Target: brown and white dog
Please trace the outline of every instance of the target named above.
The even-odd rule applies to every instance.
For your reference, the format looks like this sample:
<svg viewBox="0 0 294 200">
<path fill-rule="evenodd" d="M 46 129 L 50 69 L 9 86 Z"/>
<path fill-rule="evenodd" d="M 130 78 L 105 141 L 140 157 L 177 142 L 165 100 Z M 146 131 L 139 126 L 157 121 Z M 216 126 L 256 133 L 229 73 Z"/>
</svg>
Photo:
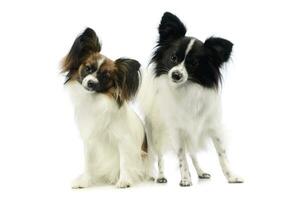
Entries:
<svg viewBox="0 0 294 200">
<path fill-rule="evenodd" d="M 115 184 L 120 188 L 128 187 L 134 183 L 143 179 L 145 175 L 145 170 L 143 162 L 142 152 L 147 150 L 144 138 L 144 129 L 140 120 L 128 103 L 136 94 L 139 86 L 140 75 L 139 72 L 140 64 L 136 60 L 121 58 L 114 61 L 101 54 L 101 46 L 98 38 L 95 32 L 88 27 L 81 35 L 76 38 L 68 54 L 65 58 L 62 65 L 62 72 L 66 73 L 67 78 L 65 85 L 73 102 L 76 120 L 84 144 L 85 158 L 85 172 L 74 181 L 72 187 L 75 188 L 85 188 L 101 182 Z"/>
</svg>

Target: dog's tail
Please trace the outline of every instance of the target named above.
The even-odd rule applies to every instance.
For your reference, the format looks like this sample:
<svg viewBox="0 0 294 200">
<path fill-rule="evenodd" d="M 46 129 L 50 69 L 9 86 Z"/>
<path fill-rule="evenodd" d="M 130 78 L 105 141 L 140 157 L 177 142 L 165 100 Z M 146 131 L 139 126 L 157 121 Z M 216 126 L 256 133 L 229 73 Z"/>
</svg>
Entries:
<svg viewBox="0 0 294 200">
<path fill-rule="evenodd" d="M 141 68 L 141 82 L 140 86 L 136 99 L 136 101 L 138 105 L 139 113 L 145 124 L 146 122 L 145 117 L 149 115 L 148 114 L 151 109 L 151 107 L 153 103 L 156 90 L 154 86 L 154 78 L 153 67 L 151 66 L 147 66 L 149 67 Z"/>
</svg>

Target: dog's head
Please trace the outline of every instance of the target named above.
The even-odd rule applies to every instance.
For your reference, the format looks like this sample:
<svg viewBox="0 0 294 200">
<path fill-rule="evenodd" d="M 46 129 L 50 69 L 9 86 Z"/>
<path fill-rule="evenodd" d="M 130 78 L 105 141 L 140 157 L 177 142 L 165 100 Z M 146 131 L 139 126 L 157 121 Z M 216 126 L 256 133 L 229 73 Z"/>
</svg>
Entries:
<svg viewBox="0 0 294 200">
<path fill-rule="evenodd" d="M 101 46 L 98 38 L 94 30 L 87 28 L 81 35 L 76 38 L 68 54 L 64 59 L 62 66 L 62 72 L 66 73 L 66 80 L 65 84 L 72 81 L 77 81 L 83 86 L 86 91 L 94 93 L 103 93 L 109 95 L 117 100 L 118 104 L 120 105 L 125 101 L 130 100 L 137 92 L 139 85 L 139 72 L 140 64 L 138 61 L 131 59 L 121 58 L 114 61 L 101 54 Z"/>
<path fill-rule="evenodd" d="M 158 77 L 164 74 L 167 74 L 169 80 L 172 85 L 177 86 L 184 84 L 189 81 L 199 84 L 207 88 L 217 88 L 221 79 L 221 74 L 220 69 L 224 62 L 228 61 L 230 57 L 233 45 L 230 41 L 220 38 L 210 37 L 204 42 L 192 37 L 186 37 L 186 29 L 183 23 L 179 19 L 178 17 L 170 13 L 166 12 L 162 18 L 158 29 L 159 31 L 159 38 L 157 48 L 154 53 L 152 60 L 156 65 L 155 68 L 155 76 Z"/>
</svg>

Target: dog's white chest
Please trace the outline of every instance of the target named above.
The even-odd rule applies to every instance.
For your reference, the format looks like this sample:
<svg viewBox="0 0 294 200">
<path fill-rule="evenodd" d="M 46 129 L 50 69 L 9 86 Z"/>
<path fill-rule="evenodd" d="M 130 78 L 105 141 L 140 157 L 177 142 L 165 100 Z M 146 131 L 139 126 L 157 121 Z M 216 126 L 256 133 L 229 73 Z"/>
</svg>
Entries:
<svg viewBox="0 0 294 200">
<path fill-rule="evenodd" d="M 194 83 L 188 83 L 182 86 L 176 87 L 171 86 L 165 76 L 161 76 L 155 80 L 154 84 L 155 92 L 151 109 L 148 113 L 147 117 L 147 121 L 150 121 L 152 132 L 153 141 L 156 146 L 161 146 L 162 149 L 169 148 L 170 145 L 178 145 L 179 138 L 185 139 L 189 138 L 194 141 L 198 141 L 204 130 L 208 125 L 215 108 L 215 102 L 217 93 L 206 90 Z"/>
<path fill-rule="evenodd" d="M 83 88 L 77 84 L 73 85 L 69 88 L 70 95 L 74 105 L 75 117 L 82 139 L 86 139 L 95 135 L 102 132 L 107 129 L 113 119 L 115 113 L 117 109 L 117 107 L 112 99 L 105 95 L 101 94 L 102 95 L 93 94 L 85 92 Z"/>
<path fill-rule="evenodd" d="M 163 119 L 163 123 L 168 127 L 172 127 L 172 129 L 187 131 L 197 131 L 201 126 L 201 122 L 205 115 L 206 104 L 200 90 L 193 85 L 180 88 L 171 88 L 164 79 L 159 79 L 158 84 L 157 93 L 155 99 L 155 106 L 159 113 Z"/>
</svg>

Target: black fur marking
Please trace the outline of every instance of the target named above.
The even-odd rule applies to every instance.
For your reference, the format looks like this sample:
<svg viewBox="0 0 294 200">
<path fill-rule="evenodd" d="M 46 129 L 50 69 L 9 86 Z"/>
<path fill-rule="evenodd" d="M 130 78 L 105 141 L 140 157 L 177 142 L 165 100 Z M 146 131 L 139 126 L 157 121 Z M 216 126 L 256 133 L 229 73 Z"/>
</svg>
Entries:
<svg viewBox="0 0 294 200">
<path fill-rule="evenodd" d="M 217 89 L 220 83 L 222 78 L 220 69 L 223 63 L 228 61 L 230 57 L 233 45 L 230 41 L 220 38 L 210 37 L 204 43 L 194 38 L 189 37 L 185 37 L 186 29 L 181 21 L 175 16 L 169 13 L 165 13 L 162 18 L 159 28 L 160 37 L 151 61 L 156 64 L 154 71 L 156 77 L 167 74 L 170 69 L 180 63 L 185 59 L 184 64 L 188 73 L 188 80 L 201 85 L 207 88 L 213 88 Z M 195 39 L 195 42 L 185 58 L 184 59 L 185 52 L 191 39 Z M 177 63 L 173 63 L 171 57 L 173 54 L 177 55 Z"/>
<path fill-rule="evenodd" d="M 158 183 L 167 183 L 167 179 L 163 177 L 161 178 L 159 178 L 155 181 Z"/>
<path fill-rule="evenodd" d="M 158 29 L 160 35 L 159 38 L 159 43 L 162 44 L 168 42 L 170 42 L 174 40 L 184 36 L 186 33 L 186 29 L 184 25 L 179 19 L 179 18 L 171 13 L 167 12 L 165 12 L 161 20 L 161 22 Z"/>
<path fill-rule="evenodd" d="M 106 92 L 109 88 L 113 87 L 114 83 L 114 81 L 109 77 L 111 77 L 110 72 L 106 71 L 103 71 L 99 70 L 97 74 L 97 79 L 99 80 L 99 84 L 97 84 L 97 87 L 95 89 L 96 92 L 102 92 L 100 93 Z"/>
<path fill-rule="evenodd" d="M 229 41 L 225 39 L 219 38 L 210 37 L 205 41 L 204 45 L 206 48 L 211 50 L 211 55 L 214 59 L 215 64 L 218 65 L 219 68 L 221 64 L 228 61 L 230 57 L 232 50 L 233 44 Z"/>
<path fill-rule="evenodd" d="M 211 175 L 207 173 L 204 173 L 198 176 L 200 180 L 201 179 L 210 179 Z"/>
<path fill-rule="evenodd" d="M 170 69 L 183 61 L 185 57 L 185 52 L 188 45 L 190 41 L 190 38 L 186 38 L 175 41 L 171 44 L 167 44 L 163 46 L 158 45 L 158 47 L 154 53 L 153 57 L 151 62 L 157 63 L 157 67 L 155 69 L 155 73 L 156 77 L 158 77 L 164 74 L 167 74 Z M 177 60 L 175 63 L 171 57 L 176 56 Z"/>
</svg>

